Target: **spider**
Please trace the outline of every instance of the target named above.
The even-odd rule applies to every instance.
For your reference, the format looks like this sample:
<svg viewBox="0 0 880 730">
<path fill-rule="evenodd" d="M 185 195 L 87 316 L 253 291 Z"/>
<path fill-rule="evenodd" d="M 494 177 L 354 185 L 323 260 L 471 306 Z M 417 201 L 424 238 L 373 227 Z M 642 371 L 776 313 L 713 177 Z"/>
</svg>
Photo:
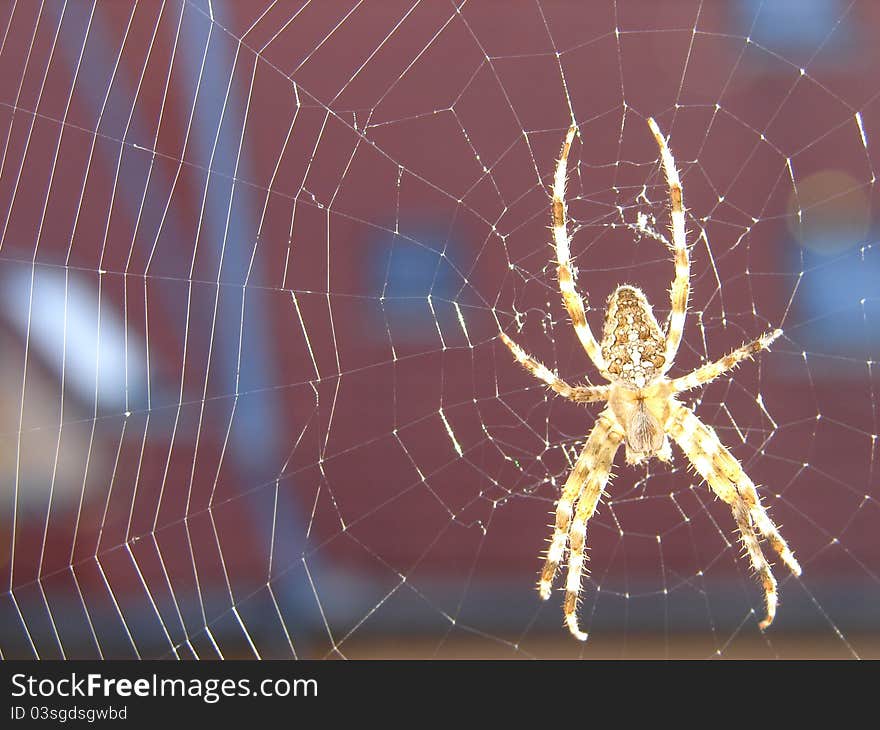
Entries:
<svg viewBox="0 0 880 730">
<path fill-rule="evenodd" d="M 783 333 L 778 328 L 683 376 L 670 378 L 666 375 L 674 361 L 682 336 L 688 302 L 690 267 L 686 236 L 682 186 L 671 151 L 654 118 L 647 121 L 658 146 L 671 203 L 671 248 L 674 254 L 675 274 L 671 289 L 671 310 L 664 335 L 644 293 L 634 285 L 620 284 L 608 299 L 601 345 L 595 340 L 585 316 L 584 304 L 575 287 L 575 273 L 571 263 L 565 194 L 568 156 L 577 128 L 573 124 L 566 134 L 552 185 L 552 221 L 560 291 L 577 336 L 591 361 L 608 384 L 571 386 L 532 357 L 502 331 L 499 336 L 519 363 L 557 394 L 576 403 L 606 402 L 556 502 L 555 526 L 538 583 L 539 597 L 548 600 L 558 566 L 568 546 L 568 569 L 563 613 L 571 635 L 584 642 L 588 635 L 578 627 L 577 611 L 584 561 L 586 528 L 604 491 L 618 447 L 624 443 L 627 464 L 638 465 L 654 456 L 667 463 L 672 457 L 669 436 L 677 443 L 697 472 L 731 509 L 743 544 L 765 593 L 766 616 L 758 625 L 764 631 L 774 620 L 778 601 L 776 581 L 757 537 L 762 534 L 795 576 L 801 574 L 801 568 L 773 521 L 762 506 L 754 484 L 711 428 L 703 424 L 692 410 L 678 401 L 675 395 L 709 382 L 766 348 Z"/>
</svg>

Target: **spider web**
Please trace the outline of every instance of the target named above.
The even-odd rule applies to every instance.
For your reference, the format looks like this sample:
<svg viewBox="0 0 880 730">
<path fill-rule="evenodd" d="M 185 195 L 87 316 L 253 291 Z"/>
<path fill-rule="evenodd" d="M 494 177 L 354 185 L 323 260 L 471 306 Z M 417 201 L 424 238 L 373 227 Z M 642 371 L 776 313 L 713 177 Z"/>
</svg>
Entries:
<svg viewBox="0 0 880 730">
<path fill-rule="evenodd" d="M 878 475 L 880 309 L 876 174 L 880 128 L 876 3 L 841 0 L 702 2 L 452 2 L 8 2 L 0 10 L 0 277 L 2 281 L 2 657 L 729 656 L 876 656 L 880 586 Z M 619 453 L 614 478 L 588 529 L 589 559 L 579 616 L 591 639 L 580 645 L 562 627 L 561 595 L 539 602 L 534 587 L 555 498 L 599 410 L 557 400 L 516 364 L 496 337 L 499 327 L 569 382 L 597 380 L 561 305 L 552 258 L 548 190 L 563 134 L 573 118 L 580 127 L 568 168 L 573 257 L 592 328 L 599 333 L 606 297 L 624 281 L 642 287 L 662 322 L 668 314 L 667 192 L 646 119 L 651 115 L 667 135 L 682 176 L 693 265 L 691 306 L 674 373 L 684 373 L 775 326 L 786 333 L 768 352 L 685 399 L 741 461 L 804 569 L 795 579 L 777 562 L 781 602 L 775 626 L 760 633 L 761 590 L 740 550 L 731 516 L 676 451 L 673 463 L 628 468 Z"/>
</svg>

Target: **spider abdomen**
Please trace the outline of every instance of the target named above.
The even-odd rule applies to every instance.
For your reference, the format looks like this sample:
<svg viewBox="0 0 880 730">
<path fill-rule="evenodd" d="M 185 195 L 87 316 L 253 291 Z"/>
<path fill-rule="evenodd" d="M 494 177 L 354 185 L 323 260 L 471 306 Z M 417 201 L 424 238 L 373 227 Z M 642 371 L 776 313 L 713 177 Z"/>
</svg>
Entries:
<svg viewBox="0 0 880 730">
<path fill-rule="evenodd" d="M 601 348 L 608 372 L 616 380 L 621 380 L 636 388 L 642 388 L 662 373 L 665 362 L 665 339 L 645 295 L 638 288 L 628 285 L 621 285 L 609 297 Z"/>
</svg>

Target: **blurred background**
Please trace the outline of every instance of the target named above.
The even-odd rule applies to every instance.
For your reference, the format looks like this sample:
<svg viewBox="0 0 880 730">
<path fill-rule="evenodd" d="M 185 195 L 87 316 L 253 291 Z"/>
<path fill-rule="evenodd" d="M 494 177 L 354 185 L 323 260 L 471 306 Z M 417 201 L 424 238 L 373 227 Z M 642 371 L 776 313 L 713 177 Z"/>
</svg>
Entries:
<svg viewBox="0 0 880 730">
<path fill-rule="evenodd" d="M 150 657 L 571 657 L 880 657 L 880 257 L 877 222 L 880 125 L 880 6 L 871 0 L 663 0 L 474 2 L 154 0 L 3 2 L 0 7 L 0 646 L 3 658 Z M 590 563 L 579 614 L 591 640 L 580 645 L 563 628 L 560 593 L 542 604 L 534 589 L 556 496 L 598 410 L 556 401 L 514 362 L 497 337 L 499 327 L 570 382 L 599 379 L 577 342 L 559 297 L 550 244 L 548 189 L 564 132 L 574 119 L 581 130 L 569 162 L 572 250 L 593 331 L 600 332 L 605 300 L 620 282 L 641 286 L 664 321 L 672 258 L 654 235 L 667 231 L 666 188 L 646 119 L 652 115 L 667 135 L 682 176 L 693 262 L 691 308 L 675 373 L 682 373 L 776 326 L 786 331 L 773 350 L 686 399 L 742 462 L 805 570 L 798 579 L 776 566 L 781 599 L 777 622 L 761 634 L 762 593 L 737 543 L 733 519 L 677 452 L 673 463 L 628 467 L 619 453 L 614 479 L 588 531 Z"/>
</svg>

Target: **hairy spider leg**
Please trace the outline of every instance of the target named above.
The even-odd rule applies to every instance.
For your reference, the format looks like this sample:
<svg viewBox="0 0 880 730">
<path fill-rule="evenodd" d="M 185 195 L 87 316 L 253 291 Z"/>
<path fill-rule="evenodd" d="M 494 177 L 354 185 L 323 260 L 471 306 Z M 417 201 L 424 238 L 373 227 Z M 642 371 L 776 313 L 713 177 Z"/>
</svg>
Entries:
<svg viewBox="0 0 880 730">
<path fill-rule="evenodd" d="M 615 455 L 623 439 L 623 434 L 615 429 L 609 429 L 603 441 L 599 445 L 594 467 L 589 474 L 584 488 L 578 501 L 575 516 L 569 531 L 569 557 L 565 597 L 563 607 L 565 621 L 571 634 L 580 641 L 585 641 L 589 636 L 578 627 L 577 608 L 585 559 L 584 552 L 587 523 L 593 515 L 610 476 L 610 472 Z"/>
<path fill-rule="evenodd" d="M 674 392 L 680 392 L 688 390 L 709 382 L 734 368 L 742 361 L 752 357 L 762 350 L 767 348 L 782 334 L 782 330 L 777 329 L 739 347 L 721 358 L 698 368 L 686 375 L 673 379 L 672 384 Z"/>
<path fill-rule="evenodd" d="M 577 335 L 585 351 L 601 374 L 605 374 L 606 366 L 599 346 L 591 331 L 586 319 L 583 300 L 575 288 L 575 277 L 570 258 L 570 241 L 567 229 L 567 206 L 565 198 L 568 156 L 577 127 L 572 125 L 568 131 L 564 141 L 554 177 L 552 192 L 552 214 L 553 232 L 558 266 L 557 270 L 560 289 L 565 306 L 568 312 Z"/>
<path fill-rule="evenodd" d="M 587 385 L 581 386 L 571 386 L 551 371 L 544 365 L 530 356 L 504 333 L 500 331 L 499 336 L 518 362 L 530 373 L 551 388 L 555 393 L 575 402 L 584 403 L 606 400 L 608 396 L 608 387 Z"/>
<path fill-rule="evenodd" d="M 801 569 L 788 546 L 760 503 L 756 488 L 737 461 L 721 443 L 714 431 L 703 423 L 686 407 L 679 405 L 670 417 L 669 432 L 683 450 L 694 467 L 718 496 L 731 507 L 742 541 L 765 592 L 766 616 L 759 624 L 760 629 L 767 629 L 774 619 L 778 602 L 776 580 L 760 546 L 753 526 L 757 526 L 793 573 L 800 576 Z"/>
<path fill-rule="evenodd" d="M 669 189 L 672 242 L 674 254 L 675 274 L 670 293 L 671 311 L 666 340 L 664 374 L 672 366 L 682 338 L 688 302 L 690 266 L 686 240 L 685 221 L 685 213 L 681 181 L 672 155 L 665 139 L 654 119 L 649 117 L 648 123 L 659 148 L 663 167 Z"/>
<path fill-rule="evenodd" d="M 538 583 L 539 594 L 543 600 L 549 599 L 554 578 L 559 564 L 563 557 L 568 537 L 569 528 L 575 504 L 592 474 L 609 470 L 616 446 L 608 458 L 609 440 L 613 433 L 618 442 L 623 438 L 618 433 L 612 416 L 606 408 L 599 416 L 573 468 L 568 477 L 556 506 L 554 531 Z"/>
</svg>

